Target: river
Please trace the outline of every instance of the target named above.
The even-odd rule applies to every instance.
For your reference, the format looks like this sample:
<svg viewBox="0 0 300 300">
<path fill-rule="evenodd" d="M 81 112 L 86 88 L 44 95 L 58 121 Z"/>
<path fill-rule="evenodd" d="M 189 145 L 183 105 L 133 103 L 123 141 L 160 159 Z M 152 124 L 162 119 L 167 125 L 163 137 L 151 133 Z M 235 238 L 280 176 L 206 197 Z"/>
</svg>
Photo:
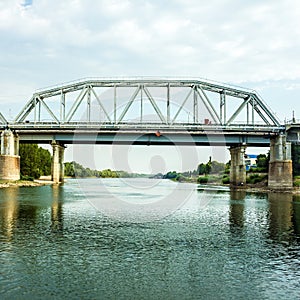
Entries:
<svg viewBox="0 0 300 300">
<path fill-rule="evenodd" d="M 22 187 L 0 189 L 0 299 L 300 299 L 300 198 L 289 194 L 261 194 L 232 191 L 225 189 L 207 188 L 194 184 L 178 184 L 167 180 L 145 179 L 70 179 L 62 186 Z"/>
</svg>

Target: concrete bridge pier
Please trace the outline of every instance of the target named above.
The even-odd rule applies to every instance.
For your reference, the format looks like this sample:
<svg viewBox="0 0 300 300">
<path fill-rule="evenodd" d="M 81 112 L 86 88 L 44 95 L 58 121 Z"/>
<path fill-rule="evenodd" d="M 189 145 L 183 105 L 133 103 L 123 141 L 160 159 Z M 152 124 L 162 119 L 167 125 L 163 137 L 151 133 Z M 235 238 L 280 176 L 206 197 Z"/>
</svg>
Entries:
<svg viewBox="0 0 300 300">
<path fill-rule="evenodd" d="M 64 154 L 65 146 L 64 146 L 60 144 L 55 141 L 53 141 L 52 144 L 53 153 L 52 162 L 52 170 L 51 174 L 52 180 L 53 181 L 56 183 L 62 183 L 64 180 Z"/>
<path fill-rule="evenodd" d="M 271 139 L 270 144 L 270 159 L 269 166 L 268 183 L 268 187 L 274 189 L 289 189 L 293 187 L 293 175 L 291 155 L 291 143 L 286 142 L 286 135 L 281 135 Z"/>
<path fill-rule="evenodd" d="M 241 144 L 241 146 L 233 147 L 230 148 L 231 159 L 230 176 L 230 181 L 231 185 L 236 186 L 245 186 L 246 184 L 246 176 L 245 157 L 246 146 Z"/>
<path fill-rule="evenodd" d="M 20 167 L 19 144 L 19 139 L 18 135 L 14 133 L 11 130 L 7 129 L 2 132 L 1 137 L 1 142 L 0 165 L 0 179 L 5 180 L 12 180 L 12 181 L 20 179 Z"/>
</svg>

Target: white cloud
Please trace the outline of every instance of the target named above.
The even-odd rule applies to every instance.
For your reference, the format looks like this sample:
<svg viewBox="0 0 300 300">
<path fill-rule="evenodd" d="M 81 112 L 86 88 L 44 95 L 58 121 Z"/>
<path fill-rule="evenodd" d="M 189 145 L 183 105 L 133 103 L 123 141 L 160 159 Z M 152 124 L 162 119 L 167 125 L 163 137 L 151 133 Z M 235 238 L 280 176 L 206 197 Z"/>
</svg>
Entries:
<svg viewBox="0 0 300 300">
<path fill-rule="evenodd" d="M 298 26 L 300 18 L 300 2 L 289 0 L 267 1 L 247 1 L 228 0 L 224 1 L 212 0 L 204 3 L 194 0 L 185 1 L 181 0 L 172 1 L 104 0 L 100 1 L 84 0 L 45 0 L 33 1 L 31 5 L 24 6 L 24 0 L 0 1 L 0 36 L 2 43 L 0 51 L 0 60 L 1 70 L 8 70 L 2 77 L 13 82 L 21 82 L 24 77 L 33 86 L 41 87 L 86 76 L 145 75 L 199 76 L 232 83 L 254 82 L 270 80 L 295 80 L 300 78 L 300 27 Z"/>
</svg>

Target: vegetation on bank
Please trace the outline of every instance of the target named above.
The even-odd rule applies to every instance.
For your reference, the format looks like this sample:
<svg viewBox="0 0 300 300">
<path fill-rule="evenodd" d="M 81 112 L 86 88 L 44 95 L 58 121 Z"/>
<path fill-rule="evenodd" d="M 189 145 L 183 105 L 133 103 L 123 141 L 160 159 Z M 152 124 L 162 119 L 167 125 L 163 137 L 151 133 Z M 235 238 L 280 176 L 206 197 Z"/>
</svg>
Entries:
<svg viewBox="0 0 300 300">
<path fill-rule="evenodd" d="M 181 182 L 196 182 L 200 184 L 230 184 L 230 161 L 225 164 L 216 161 L 212 161 L 211 157 L 207 163 L 202 163 L 198 165 L 197 169 L 191 172 L 178 173 L 175 171 L 169 172 L 161 177 Z M 261 154 L 257 156 L 257 163 L 256 168 L 250 169 L 247 173 L 247 184 L 255 184 L 267 181 L 267 176 L 269 160 L 269 154 Z"/>
<path fill-rule="evenodd" d="M 300 176 L 299 175 L 294 177 L 294 182 L 293 183 L 295 187 L 300 187 Z"/>
<path fill-rule="evenodd" d="M 106 169 L 101 171 L 95 170 L 89 169 L 91 168 L 86 168 L 81 165 L 80 164 L 73 161 L 74 162 L 67 162 L 64 164 L 65 168 L 64 172 L 66 177 L 73 177 L 86 178 L 90 177 L 105 178 L 110 178 L 141 177 L 146 177 L 149 175 L 133 173 L 129 173 L 125 171 L 114 171 L 110 169 Z"/>
<path fill-rule="evenodd" d="M 45 149 L 40 147 L 36 144 L 20 144 L 19 153 L 21 158 L 20 163 L 20 172 L 22 180 L 32 180 L 37 179 L 41 176 L 47 176 L 51 174 L 51 155 L 49 151 Z"/>
</svg>

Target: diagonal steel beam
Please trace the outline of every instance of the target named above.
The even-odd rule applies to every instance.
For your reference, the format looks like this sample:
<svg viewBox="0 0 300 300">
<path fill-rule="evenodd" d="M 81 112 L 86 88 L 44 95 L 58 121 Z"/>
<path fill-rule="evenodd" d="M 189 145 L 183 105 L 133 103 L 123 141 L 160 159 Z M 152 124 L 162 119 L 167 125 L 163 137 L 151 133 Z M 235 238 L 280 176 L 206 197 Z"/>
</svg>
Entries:
<svg viewBox="0 0 300 300">
<path fill-rule="evenodd" d="M 234 120 L 240 113 L 244 108 L 251 100 L 253 98 L 249 97 L 246 99 L 244 99 L 244 101 L 233 114 L 229 119 L 225 125 L 227 126 L 231 124 Z"/>
<path fill-rule="evenodd" d="M 215 110 L 209 100 L 207 96 L 204 92 L 202 88 L 200 86 L 200 92 L 199 89 L 196 89 L 196 91 L 202 101 L 202 102 L 211 116 L 214 122 L 218 124 L 218 123 L 221 124 L 221 121 Z"/>
<path fill-rule="evenodd" d="M 66 121 L 69 122 L 71 122 L 70 121 L 74 115 L 79 106 L 80 105 L 88 90 L 88 88 L 84 87 L 86 88 L 83 88 L 75 101 L 72 106 L 68 114 L 67 113 Z"/>
<path fill-rule="evenodd" d="M 155 101 L 148 90 L 144 85 L 143 88 L 143 89 L 148 98 L 152 105 L 154 109 L 158 115 L 160 119 L 163 123 L 167 124 L 167 122 L 161 111 L 157 105 Z"/>
<path fill-rule="evenodd" d="M 258 94 L 254 94 L 254 98 L 255 100 L 266 114 L 273 123 L 274 125 L 279 126 L 280 126 L 280 122 L 277 118 L 271 111 L 264 102 L 259 96 Z M 270 124 L 269 121 L 268 123 Z"/>
<path fill-rule="evenodd" d="M 111 122 L 112 122 L 109 116 L 102 103 L 99 97 L 96 93 L 92 87 L 91 90 L 95 97 L 98 103 L 106 116 L 110 123 Z"/>
<path fill-rule="evenodd" d="M 0 111 L 0 120 L 3 124 L 7 124 L 8 122 L 2 114 Z"/>
<path fill-rule="evenodd" d="M 186 97 L 176 113 L 171 123 L 172 126 L 176 120 L 176 119 L 183 108 L 185 104 L 189 98 L 193 90 L 192 88 L 191 88 L 188 93 Z"/>
<path fill-rule="evenodd" d="M 138 94 L 141 89 L 141 86 L 139 85 L 133 94 L 128 102 L 127 102 L 126 106 L 120 116 L 116 124 L 120 123 L 121 122 L 128 111 L 130 107 L 134 101 Z"/>
<path fill-rule="evenodd" d="M 266 124 L 267 125 L 271 125 L 267 118 L 265 117 L 259 108 L 257 104 L 254 104 L 254 108 L 255 110 L 262 119 Z"/>
<path fill-rule="evenodd" d="M 56 122 L 57 123 L 59 124 L 59 120 L 58 119 L 49 107 L 43 100 L 43 99 L 39 97 L 37 98 L 36 98 L 45 108 L 51 116 Z"/>
<path fill-rule="evenodd" d="M 34 103 L 35 95 L 32 96 L 32 97 L 26 104 L 22 110 L 17 116 L 14 121 L 15 123 L 18 122 L 23 122 L 28 115 L 29 115 L 31 111 L 34 107 Z"/>
</svg>

